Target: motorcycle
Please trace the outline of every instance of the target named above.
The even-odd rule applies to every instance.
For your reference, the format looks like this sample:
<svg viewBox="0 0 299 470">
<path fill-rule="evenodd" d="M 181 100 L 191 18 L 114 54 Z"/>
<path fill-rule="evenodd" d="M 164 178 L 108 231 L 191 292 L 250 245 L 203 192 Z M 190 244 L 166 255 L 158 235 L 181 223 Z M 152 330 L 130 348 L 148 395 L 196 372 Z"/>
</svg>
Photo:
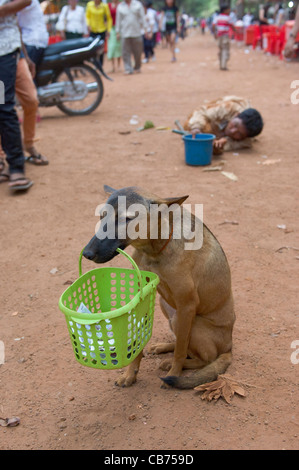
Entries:
<svg viewBox="0 0 299 470">
<path fill-rule="evenodd" d="M 40 106 L 45 107 L 56 106 L 64 113 L 71 116 L 80 115 L 87 115 L 94 111 L 102 101 L 104 90 L 101 74 L 107 79 L 113 81 L 104 72 L 99 59 L 104 50 L 104 41 L 99 38 L 82 38 L 62 41 L 48 46 L 45 50 L 43 59 L 37 70 L 35 79 Z"/>
</svg>

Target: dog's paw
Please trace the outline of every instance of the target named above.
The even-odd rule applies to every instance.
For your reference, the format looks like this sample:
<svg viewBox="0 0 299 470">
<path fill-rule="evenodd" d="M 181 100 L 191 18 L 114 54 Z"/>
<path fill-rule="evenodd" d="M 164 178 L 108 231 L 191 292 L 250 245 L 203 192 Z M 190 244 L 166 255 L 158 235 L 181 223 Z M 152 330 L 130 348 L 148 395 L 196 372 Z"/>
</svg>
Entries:
<svg viewBox="0 0 299 470">
<path fill-rule="evenodd" d="M 133 373 L 135 374 L 123 374 L 117 381 L 116 379 L 115 385 L 123 388 L 132 386 L 137 380 L 137 374 Z"/>
<path fill-rule="evenodd" d="M 148 350 L 149 353 L 157 355 L 162 353 L 163 351 L 162 347 L 161 346 L 163 345 L 159 344 L 154 344 L 156 345 L 152 345 Z"/>
<path fill-rule="evenodd" d="M 174 348 L 173 343 L 160 343 L 153 345 L 148 349 L 149 353 L 155 354 L 157 355 L 170 352 L 173 352 Z"/>
<path fill-rule="evenodd" d="M 170 371 L 170 370 L 172 366 L 172 362 L 173 362 L 171 358 L 163 360 L 160 364 L 159 367 L 159 368 L 164 371 Z"/>
</svg>

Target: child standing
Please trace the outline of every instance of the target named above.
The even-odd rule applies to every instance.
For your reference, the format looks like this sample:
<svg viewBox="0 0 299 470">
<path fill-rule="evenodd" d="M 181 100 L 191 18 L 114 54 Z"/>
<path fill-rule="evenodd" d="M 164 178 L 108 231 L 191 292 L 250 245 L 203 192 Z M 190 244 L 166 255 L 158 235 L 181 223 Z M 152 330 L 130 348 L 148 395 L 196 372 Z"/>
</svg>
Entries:
<svg viewBox="0 0 299 470">
<path fill-rule="evenodd" d="M 213 24 L 213 29 L 218 39 L 219 55 L 220 66 L 220 70 L 227 70 L 227 63 L 230 57 L 230 39 L 229 34 L 231 29 L 235 32 L 235 28 L 232 21 L 230 17 L 230 8 L 227 6 L 222 6 L 220 10 L 220 14 L 215 17 Z"/>
<path fill-rule="evenodd" d="M 161 29 L 162 29 L 163 20 L 165 19 L 165 33 L 167 41 L 169 44 L 172 56 L 171 62 L 176 62 L 175 49 L 175 42 L 178 31 L 178 25 L 179 9 L 175 4 L 175 0 L 165 0 L 165 6 L 162 8 L 160 21 Z"/>
</svg>

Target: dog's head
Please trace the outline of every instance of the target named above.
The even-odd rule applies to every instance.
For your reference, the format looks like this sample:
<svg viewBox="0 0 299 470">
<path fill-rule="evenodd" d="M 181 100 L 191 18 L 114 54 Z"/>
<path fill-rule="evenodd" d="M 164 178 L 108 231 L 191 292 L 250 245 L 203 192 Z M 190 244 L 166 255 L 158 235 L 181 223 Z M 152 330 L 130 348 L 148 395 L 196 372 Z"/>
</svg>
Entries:
<svg viewBox="0 0 299 470">
<path fill-rule="evenodd" d="M 162 199 L 137 187 L 129 187 L 118 190 L 116 190 L 108 186 L 104 186 L 104 191 L 110 195 L 105 205 L 101 206 L 100 213 L 99 213 L 101 220 L 95 235 L 86 246 L 83 252 L 84 257 L 97 263 L 104 263 L 109 261 L 118 254 L 117 248 L 124 249 L 131 244 L 137 249 L 148 242 L 150 238 L 150 230 L 151 226 L 150 215 L 150 211 L 152 204 L 159 205 L 165 204 L 167 206 L 174 204 L 181 205 L 188 196 L 177 198 L 170 198 Z M 142 232 L 142 237 L 138 235 Z"/>
</svg>

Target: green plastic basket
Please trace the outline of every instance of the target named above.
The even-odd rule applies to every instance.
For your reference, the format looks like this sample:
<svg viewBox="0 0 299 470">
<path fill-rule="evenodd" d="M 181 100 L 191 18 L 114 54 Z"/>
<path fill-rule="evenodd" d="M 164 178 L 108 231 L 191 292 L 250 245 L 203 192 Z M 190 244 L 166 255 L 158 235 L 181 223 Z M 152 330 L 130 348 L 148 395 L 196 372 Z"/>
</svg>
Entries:
<svg viewBox="0 0 299 470">
<path fill-rule="evenodd" d="M 154 273 L 140 270 L 132 258 L 122 250 L 116 250 L 129 259 L 135 269 L 113 268 L 106 267 L 94 269 L 82 275 L 82 251 L 79 258 L 79 278 L 60 296 L 59 307 L 65 316 L 73 348 L 77 361 L 86 366 L 101 369 L 120 369 L 131 363 L 142 350 L 149 340 L 152 334 L 156 289 L 160 278 Z M 77 313 L 78 308 L 82 302 L 91 313 Z"/>
</svg>

